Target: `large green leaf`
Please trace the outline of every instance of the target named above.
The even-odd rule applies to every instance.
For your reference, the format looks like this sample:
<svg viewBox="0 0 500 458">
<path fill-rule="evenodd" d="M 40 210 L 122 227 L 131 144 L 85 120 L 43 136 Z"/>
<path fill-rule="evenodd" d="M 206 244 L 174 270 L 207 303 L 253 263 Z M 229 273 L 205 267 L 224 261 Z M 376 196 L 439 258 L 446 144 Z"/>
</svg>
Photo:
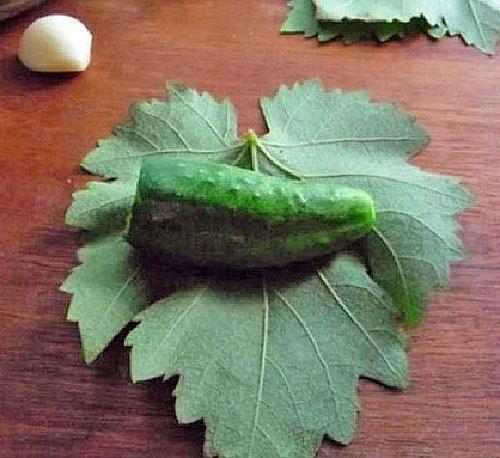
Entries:
<svg viewBox="0 0 500 458">
<path fill-rule="evenodd" d="M 120 236 L 111 236 L 89 243 L 78 252 L 78 260 L 82 265 L 74 269 L 61 287 L 61 290 L 74 295 L 67 316 L 68 320 L 78 322 L 80 331 L 84 358 L 87 363 L 94 361 L 113 339 L 132 319 L 135 315 L 150 303 L 150 294 L 146 279 L 146 271 L 133 256 L 131 248 Z"/>
<path fill-rule="evenodd" d="M 356 1 L 348 0 L 314 0 L 317 8 L 316 14 L 318 19 L 336 22 L 346 18 L 371 22 L 376 21 L 390 22 L 396 20 L 403 22 L 408 22 L 417 17 L 423 17 L 429 24 L 438 26 L 444 23 L 450 35 L 461 35 L 467 44 L 471 44 L 487 53 L 494 54 L 495 46 L 500 37 L 500 0 L 388 0 L 375 1 L 371 0 L 360 0 Z"/>
<path fill-rule="evenodd" d="M 290 89 L 283 86 L 274 99 L 263 99 L 262 106 L 270 132 L 260 142 L 262 160 L 259 169 L 272 174 L 282 174 L 302 179 L 329 180 L 335 183 L 364 189 L 374 197 L 378 216 L 378 225 L 367 241 L 366 254 L 374 279 L 389 292 L 408 322 L 416 323 L 421 319 L 423 306 L 431 289 L 446 284 L 450 263 L 461 259 L 463 254 L 454 215 L 471 203 L 469 196 L 454 179 L 424 172 L 408 163 L 408 159 L 425 145 L 428 138 L 412 117 L 400 113 L 394 105 L 385 103 L 371 103 L 366 93 L 325 92 L 319 83 L 314 81 L 295 85 Z"/>
<path fill-rule="evenodd" d="M 345 20 L 337 22 L 319 21 L 316 16 L 316 10 L 312 0 L 293 0 L 289 5 L 289 12 L 286 19 L 281 28 L 281 32 L 291 34 L 302 33 L 307 37 L 317 37 L 318 41 L 325 42 L 338 38 L 342 38 L 345 43 L 350 43 L 358 41 L 363 38 L 374 36 L 379 40 L 383 42 L 397 36 L 398 37 L 419 32 L 424 32 L 428 31 L 429 27 L 428 23 L 422 18 L 414 18 L 409 23 L 399 21 L 383 22 L 372 22 Z"/>
<path fill-rule="evenodd" d="M 325 268 L 310 268 L 284 276 L 233 280 L 207 280 L 183 289 L 154 305 L 140 315 L 140 325 L 127 336 L 127 344 L 132 346 L 131 365 L 132 376 L 135 381 L 177 374 L 181 376 L 176 392 L 176 412 L 181 423 L 203 419 L 207 426 L 205 451 L 208 456 L 271 458 L 313 457 L 324 434 L 345 444 L 352 438 L 359 406 L 356 393 L 359 376 L 369 377 L 395 387 L 405 387 L 408 378 L 404 342 L 397 329 L 395 315 L 381 289 L 369 278 L 360 262 L 349 256 L 341 256 Z"/>
</svg>

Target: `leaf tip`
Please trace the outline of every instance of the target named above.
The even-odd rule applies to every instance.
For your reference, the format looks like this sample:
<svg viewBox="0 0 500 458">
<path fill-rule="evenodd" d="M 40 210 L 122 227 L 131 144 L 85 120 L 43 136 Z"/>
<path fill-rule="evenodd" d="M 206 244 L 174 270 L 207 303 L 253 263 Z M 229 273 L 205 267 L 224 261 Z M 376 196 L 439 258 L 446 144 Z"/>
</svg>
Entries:
<svg viewBox="0 0 500 458">
<path fill-rule="evenodd" d="M 86 365 L 90 365 L 95 362 L 99 354 L 97 354 L 91 350 L 88 350 L 90 349 L 84 347 L 83 356 L 84 361 Z"/>
<path fill-rule="evenodd" d="M 417 327 L 422 324 L 424 316 L 423 309 L 415 304 L 406 304 L 406 305 L 403 311 L 403 319 L 405 324 L 412 328 Z"/>
</svg>

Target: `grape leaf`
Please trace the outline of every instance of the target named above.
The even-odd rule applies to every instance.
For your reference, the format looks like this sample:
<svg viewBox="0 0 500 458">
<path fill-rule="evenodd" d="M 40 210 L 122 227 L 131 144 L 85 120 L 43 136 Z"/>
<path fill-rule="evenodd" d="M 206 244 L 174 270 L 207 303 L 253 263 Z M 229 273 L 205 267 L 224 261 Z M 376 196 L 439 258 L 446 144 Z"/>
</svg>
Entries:
<svg viewBox="0 0 500 458">
<path fill-rule="evenodd" d="M 74 295 L 67 316 L 68 320 L 78 322 L 80 331 L 84 358 L 87 363 L 94 361 L 113 339 L 131 320 L 134 316 L 146 306 L 150 304 L 150 294 L 145 278 L 145 272 L 142 266 L 133 257 L 131 248 L 120 236 L 110 236 L 90 243 L 78 251 L 78 260 L 83 264 L 74 269 L 61 287 L 63 291 Z"/>
<path fill-rule="evenodd" d="M 238 164 L 243 161 L 246 146 L 237 139 L 235 110 L 229 102 L 217 102 L 207 93 L 200 94 L 192 89 L 177 85 L 168 87 L 168 102 L 155 100 L 132 105 L 130 121 L 116 127 L 111 138 L 100 140 L 99 146 L 88 154 L 82 163 L 82 167 L 94 173 L 117 181 L 105 182 L 90 182 L 87 189 L 74 194 L 74 199 L 66 214 L 66 223 L 88 231 L 95 237 L 124 231 L 132 207 L 139 170 L 143 159 L 157 155 L 195 156 L 205 160 Z M 68 320 L 79 322 L 82 346 L 86 362 L 93 362 L 109 343 L 131 320 L 136 312 L 147 304 L 146 297 L 150 294 L 141 278 L 135 277 L 129 281 L 127 261 L 131 247 L 122 239 L 117 237 L 98 241 L 81 250 L 79 258 L 86 260 L 83 266 L 76 269 L 64 284 L 62 290 L 75 295 L 69 310 Z M 101 259 L 108 259 L 108 263 L 101 263 Z M 118 290 L 120 297 L 113 299 Z M 144 296 L 139 300 L 140 290 Z"/>
<path fill-rule="evenodd" d="M 384 42 L 394 37 L 401 37 L 419 32 L 426 32 L 430 26 L 423 18 L 414 18 L 408 23 L 399 21 L 383 22 L 371 22 L 344 20 L 336 22 L 326 21 L 319 21 L 316 17 L 316 10 L 312 0 L 293 0 L 289 5 L 289 12 L 286 19 L 281 28 L 281 32 L 287 34 L 303 33 L 307 37 L 312 37 L 316 36 L 319 42 L 325 42 L 340 38 L 346 43 L 352 43 L 367 37 L 375 36 L 379 41 Z"/>
<path fill-rule="evenodd" d="M 394 312 L 383 292 L 368 276 L 360 262 L 349 256 L 340 256 L 327 267 L 290 274 L 285 278 L 246 279 L 244 289 L 241 280 L 232 281 L 210 280 L 182 289 L 139 315 L 140 323 L 127 337 L 126 343 L 132 346 L 131 363 L 132 378 L 136 381 L 176 374 L 182 374 L 177 390 L 176 414 L 182 423 L 204 419 L 207 426 L 205 452 L 208 456 L 255 457 L 313 457 L 324 434 L 344 444 L 352 439 L 358 408 L 356 389 L 359 376 L 374 378 L 390 386 L 405 387 L 408 379 L 404 342 L 398 330 Z"/>
<path fill-rule="evenodd" d="M 407 22 L 417 17 L 423 17 L 429 24 L 439 26 L 445 23 L 448 34 L 453 35 L 461 35 L 465 42 L 474 46 L 486 53 L 493 54 L 495 50 L 495 46 L 500 37 L 500 0 L 443 0 L 430 2 L 426 0 L 385 0 L 376 2 L 369 0 L 359 0 L 355 2 L 344 0 L 314 0 L 317 8 L 316 15 L 317 19 L 337 22 L 345 18 L 370 22 L 377 21 L 387 21 L 398 20 L 402 22 Z"/>
<path fill-rule="evenodd" d="M 393 104 L 371 102 L 365 93 L 325 92 L 318 82 L 297 83 L 291 90 L 283 86 L 273 100 L 263 99 L 262 106 L 270 132 L 259 143 L 263 153 L 259 169 L 268 173 L 307 179 L 325 180 L 366 190 L 374 198 L 378 215 L 377 227 L 367 239 L 366 254 L 374 279 L 391 294 L 393 301 L 401 310 L 407 322 L 415 324 L 421 320 L 423 307 L 431 289 L 445 285 L 448 278 L 450 263 L 462 259 L 463 253 L 454 216 L 470 204 L 470 197 L 454 179 L 424 172 L 408 163 L 407 159 L 420 150 L 427 143 L 427 137 L 412 117 L 401 114 Z"/>
</svg>

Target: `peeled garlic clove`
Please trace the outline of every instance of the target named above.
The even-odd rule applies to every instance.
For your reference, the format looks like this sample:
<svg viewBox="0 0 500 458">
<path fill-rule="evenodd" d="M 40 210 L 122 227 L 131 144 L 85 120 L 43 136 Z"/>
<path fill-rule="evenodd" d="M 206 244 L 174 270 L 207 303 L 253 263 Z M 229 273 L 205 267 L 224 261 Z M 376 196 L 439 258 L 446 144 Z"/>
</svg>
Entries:
<svg viewBox="0 0 500 458">
<path fill-rule="evenodd" d="M 92 35 L 85 25 L 77 19 L 69 16 L 61 15 L 51 15 L 37 19 L 24 31 L 19 45 L 18 56 L 21 62 L 32 71 L 43 72 L 80 72 L 86 70 L 90 62 L 91 55 Z"/>
</svg>

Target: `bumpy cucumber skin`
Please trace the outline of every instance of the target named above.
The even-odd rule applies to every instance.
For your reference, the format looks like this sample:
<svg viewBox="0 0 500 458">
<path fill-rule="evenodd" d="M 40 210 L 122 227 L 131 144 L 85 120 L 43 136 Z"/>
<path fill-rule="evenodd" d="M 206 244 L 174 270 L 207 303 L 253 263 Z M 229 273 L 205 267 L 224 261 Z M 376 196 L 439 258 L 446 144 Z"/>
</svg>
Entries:
<svg viewBox="0 0 500 458">
<path fill-rule="evenodd" d="M 238 167 L 162 157 L 146 161 L 142 167 L 127 238 L 134 246 L 180 262 L 203 266 L 218 265 L 239 268 L 254 268 L 280 266 L 309 259 L 330 253 L 337 247 L 360 237 L 372 229 L 376 220 L 373 199 L 364 191 L 317 182 L 295 181 L 289 179 L 272 177 Z"/>
</svg>

